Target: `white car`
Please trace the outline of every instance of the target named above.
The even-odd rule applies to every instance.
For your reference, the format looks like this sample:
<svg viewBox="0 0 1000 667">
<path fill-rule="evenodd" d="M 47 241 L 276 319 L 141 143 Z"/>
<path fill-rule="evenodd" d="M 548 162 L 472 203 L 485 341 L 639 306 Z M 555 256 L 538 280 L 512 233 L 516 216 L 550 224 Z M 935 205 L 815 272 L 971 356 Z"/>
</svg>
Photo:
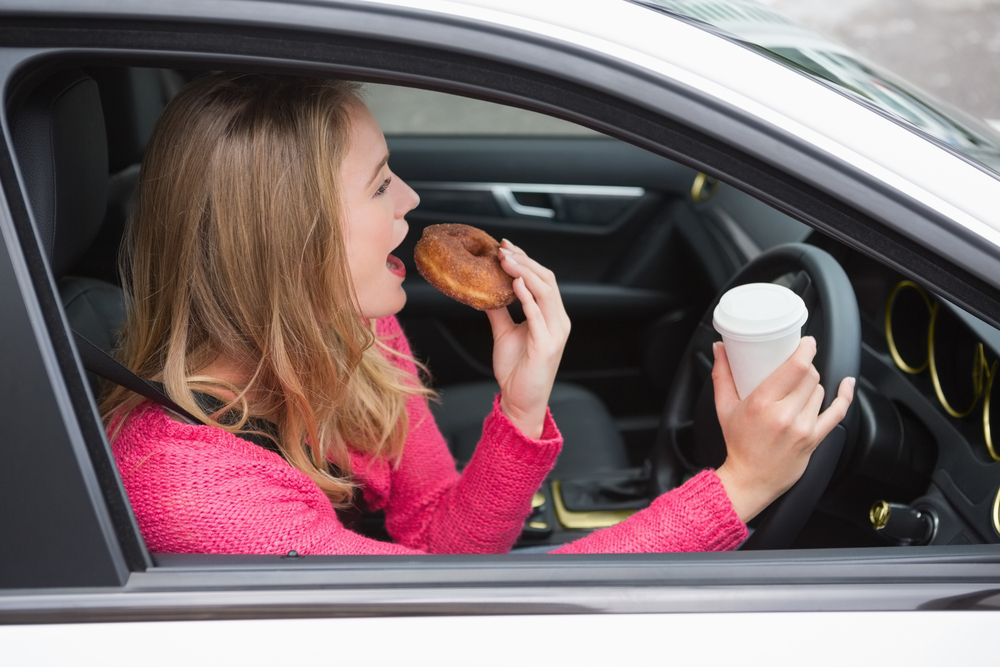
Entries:
<svg viewBox="0 0 1000 667">
<path fill-rule="evenodd" d="M 751 0 L 198 0 L 6 0 L 0 7 L 0 79 L 3 91 L 0 229 L 0 665 L 268 664 L 304 660 L 377 664 L 762 664 L 995 664 L 991 635 L 1000 619 L 1000 446 L 993 424 L 1000 339 L 1000 138 L 987 127 Z M 461 221 L 513 239 L 556 272 L 573 325 L 552 405 L 567 442 L 603 436 L 624 444 L 627 459 L 547 480 L 515 550 L 500 556 L 354 557 L 150 554 L 139 533 L 95 407 L 96 378 L 84 370 L 82 338 L 110 351 L 122 310 L 115 256 L 145 142 L 164 103 L 186 81 L 213 70 L 274 71 L 360 80 L 388 138 L 394 170 L 422 195 L 402 255 L 406 263 L 422 226 Z M 851 413 L 817 451 L 804 478 L 760 518 L 744 548 L 730 553 L 558 556 L 539 552 L 616 521 L 725 455 L 707 381 L 712 307 L 729 285 L 771 280 L 799 291 L 811 309 L 806 330 L 820 341 L 817 365 L 829 390 L 844 375 L 860 376 Z M 401 320 L 418 356 L 428 362 L 444 402 L 434 410 L 461 464 L 489 393 L 491 337 L 486 319 L 411 277 Z M 558 392 L 596 395 L 609 417 L 595 427 L 588 414 L 558 413 Z M 378 515 L 356 517 L 356 530 L 381 535 Z"/>
</svg>

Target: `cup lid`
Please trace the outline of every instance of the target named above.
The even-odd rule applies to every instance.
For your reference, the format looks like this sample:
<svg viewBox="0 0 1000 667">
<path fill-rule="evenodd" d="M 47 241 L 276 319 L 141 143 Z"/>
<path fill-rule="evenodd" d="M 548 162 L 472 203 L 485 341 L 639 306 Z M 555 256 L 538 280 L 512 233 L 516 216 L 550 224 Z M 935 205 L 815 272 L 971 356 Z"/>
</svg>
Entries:
<svg viewBox="0 0 1000 667">
<path fill-rule="evenodd" d="M 769 283 L 751 283 L 732 288 L 724 294 L 714 312 L 713 319 L 714 328 L 726 337 L 749 342 L 775 339 L 801 328 L 808 318 L 808 311 L 803 300 L 789 288 Z"/>
</svg>

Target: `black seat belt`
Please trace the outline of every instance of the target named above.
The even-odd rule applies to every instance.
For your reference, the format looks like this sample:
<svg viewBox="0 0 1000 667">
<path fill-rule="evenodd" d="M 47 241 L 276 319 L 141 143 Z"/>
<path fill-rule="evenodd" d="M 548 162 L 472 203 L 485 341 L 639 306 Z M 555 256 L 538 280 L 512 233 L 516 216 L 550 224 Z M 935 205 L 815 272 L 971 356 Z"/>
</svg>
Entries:
<svg viewBox="0 0 1000 667">
<path fill-rule="evenodd" d="M 105 379 L 120 385 L 187 419 L 194 424 L 208 425 L 203 421 L 175 403 L 162 389 L 162 385 L 142 378 L 127 368 L 77 332 L 73 331 L 74 339 L 85 369 Z M 251 418 L 247 423 L 249 431 L 234 434 L 240 438 L 285 457 L 273 436 L 279 432 L 277 426 L 271 422 L 260 418 Z M 195 399 L 206 413 L 212 413 L 222 408 L 223 404 L 214 397 L 195 391 Z"/>
<path fill-rule="evenodd" d="M 122 386 L 160 405 L 197 424 L 205 423 L 177 404 L 155 385 L 137 375 L 78 333 L 73 330 L 74 339 L 85 369 L 99 376 Z"/>
</svg>

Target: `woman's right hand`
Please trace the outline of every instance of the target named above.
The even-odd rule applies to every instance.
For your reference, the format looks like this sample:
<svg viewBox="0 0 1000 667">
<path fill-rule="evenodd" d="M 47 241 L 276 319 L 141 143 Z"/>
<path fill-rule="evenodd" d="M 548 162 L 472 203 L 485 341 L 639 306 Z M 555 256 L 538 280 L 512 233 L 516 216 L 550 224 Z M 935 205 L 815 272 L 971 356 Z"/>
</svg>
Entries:
<svg viewBox="0 0 1000 667">
<path fill-rule="evenodd" d="M 571 326 L 553 272 L 529 257 L 523 250 L 504 238 L 498 252 L 502 268 L 514 278 L 513 289 L 522 306 L 526 321 L 515 324 L 506 308 L 487 311 L 494 336 L 493 367 L 500 390 L 500 409 L 527 438 L 536 439 L 541 437 L 550 394 Z"/>
<path fill-rule="evenodd" d="M 717 473 L 740 520 L 746 523 L 785 492 L 801 477 L 815 448 L 844 417 L 853 398 L 855 379 L 848 377 L 841 382 L 837 397 L 823 413 L 819 413 L 824 394 L 819 375 L 812 363 L 816 353 L 816 339 L 804 336 L 795 353 L 743 401 L 739 399 L 723 343 L 714 344 L 715 362 L 713 377 L 717 412 L 727 446 L 727 458 Z"/>
</svg>

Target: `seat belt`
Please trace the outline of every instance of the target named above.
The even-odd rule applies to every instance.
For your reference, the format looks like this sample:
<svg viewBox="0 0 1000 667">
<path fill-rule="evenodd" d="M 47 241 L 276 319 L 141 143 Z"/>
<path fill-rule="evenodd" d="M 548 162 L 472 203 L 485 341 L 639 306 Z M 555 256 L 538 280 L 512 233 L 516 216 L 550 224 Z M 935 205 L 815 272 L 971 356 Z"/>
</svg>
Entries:
<svg viewBox="0 0 1000 667">
<path fill-rule="evenodd" d="M 127 368 L 77 332 L 73 331 L 74 339 L 85 369 L 99 376 L 122 386 L 152 401 L 197 424 L 205 423 L 196 417 L 173 401 L 153 383 L 140 377 Z"/>
<path fill-rule="evenodd" d="M 162 385 L 144 379 L 134 373 L 77 332 L 73 331 L 74 339 L 85 369 L 101 377 L 124 387 L 138 394 L 188 420 L 193 424 L 208 425 L 172 400 L 162 389 Z M 271 438 L 256 432 L 234 433 L 238 437 L 286 458 L 284 453 Z M 222 407 L 221 403 L 216 404 L 217 399 L 206 394 L 196 393 L 195 398 L 201 403 L 200 407 L 208 413 L 214 412 Z M 275 434 L 279 430 L 272 422 L 257 418 L 252 418 L 247 424 L 257 431 Z"/>
</svg>

